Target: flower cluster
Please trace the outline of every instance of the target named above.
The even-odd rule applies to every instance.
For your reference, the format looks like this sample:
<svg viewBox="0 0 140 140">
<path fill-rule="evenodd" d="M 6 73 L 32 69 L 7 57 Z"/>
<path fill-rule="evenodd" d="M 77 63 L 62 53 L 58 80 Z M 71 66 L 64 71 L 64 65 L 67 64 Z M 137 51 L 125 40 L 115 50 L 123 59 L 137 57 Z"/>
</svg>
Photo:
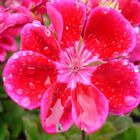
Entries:
<svg viewBox="0 0 140 140">
<path fill-rule="evenodd" d="M 91 133 L 99 129 L 104 124 L 109 112 L 116 115 L 123 115 L 133 110 L 140 103 L 140 77 L 138 69 L 124 57 L 133 50 L 136 44 L 136 37 L 135 30 L 127 19 L 117 10 L 107 6 L 97 6 L 91 9 L 87 16 L 87 5 L 79 1 L 73 0 L 66 1 L 62 0 L 58 1 L 48 2 L 46 8 L 51 21 L 51 30 L 43 25 L 37 20 L 35 20 L 31 23 L 26 24 L 21 31 L 21 46 L 19 51 L 10 57 L 4 69 L 3 76 L 4 85 L 7 93 L 16 103 L 24 108 L 31 110 L 40 107 L 41 121 L 44 130 L 49 133 L 54 133 L 68 130 L 74 122 L 81 130 Z"/>
<path fill-rule="evenodd" d="M 3 5 L 0 6 L 0 62 L 3 62 L 5 59 L 6 55 L 6 51 L 12 52 L 10 51 L 16 51 L 18 48 L 15 37 L 16 38 L 20 33 L 20 31 L 23 26 L 28 23 L 31 23 L 34 19 L 38 19 L 39 20 L 43 23 L 43 15 L 46 11 L 45 7 L 44 5 L 46 4 L 46 0 L 34 0 L 18 0 L 20 1 L 14 0 L 5 0 L 4 2 L 3 0 Z"/>
</svg>

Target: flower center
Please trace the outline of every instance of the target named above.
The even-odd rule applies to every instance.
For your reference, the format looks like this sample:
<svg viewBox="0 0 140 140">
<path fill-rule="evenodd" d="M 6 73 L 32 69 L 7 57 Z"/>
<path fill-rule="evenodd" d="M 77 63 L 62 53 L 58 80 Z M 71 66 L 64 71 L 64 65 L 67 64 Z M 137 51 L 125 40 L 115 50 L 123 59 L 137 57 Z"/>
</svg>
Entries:
<svg viewBox="0 0 140 140">
<path fill-rule="evenodd" d="M 84 47 L 84 45 L 83 43 L 79 50 L 79 46 L 77 45 L 71 47 L 66 49 L 65 51 L 61 51 L 60 56 L 60 61 L 55 63 L 57 64 L 56 65 L 58 72 L 57 80 L 60 82 L 67 83 L 68 87 L 68 88 L 73 89 L 75 88 L 77 83 L 81 83 L 87 85 L 91 84 L 90 83 L 90 78 L 92 74 L 96 67 L 94 66 L 88 65 L 91 64 L 93 62 L 97 61 L 98 56 L 93 56 L 91 52 Z"/>
<path fill-rule="evenodd" d="M 79 60 L 76 58 L 75 60 L 74 58 L 69 66 L 70 71 L 72 72 L 76 72 L 80 71 L 81 67 L 80 60 Z"/>
</svg>

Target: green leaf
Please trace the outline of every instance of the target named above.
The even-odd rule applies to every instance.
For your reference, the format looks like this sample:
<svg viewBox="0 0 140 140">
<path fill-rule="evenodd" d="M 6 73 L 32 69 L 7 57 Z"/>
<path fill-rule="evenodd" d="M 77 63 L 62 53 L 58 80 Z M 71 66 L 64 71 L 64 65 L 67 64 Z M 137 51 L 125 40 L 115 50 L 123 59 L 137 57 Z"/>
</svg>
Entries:
<svg viewBox="0 0 140 140">
<path fill-rule="evenodd" d="M 3 111 L 3 106 L 1 102 L 0 103 L 0 113 L 4 112 Z"/>
<path fill-rule="evenodd" d="M 0 123 L 0 140 L 9 140 L 9 134 L 7 125 L 1 122 Z"/>
<path fill-rule="evenodd" d="M 135 129 L 132 127 L 119 134 L 112 138 L 112 140 L 139 140 L 137 138 Z"/>
</svg>

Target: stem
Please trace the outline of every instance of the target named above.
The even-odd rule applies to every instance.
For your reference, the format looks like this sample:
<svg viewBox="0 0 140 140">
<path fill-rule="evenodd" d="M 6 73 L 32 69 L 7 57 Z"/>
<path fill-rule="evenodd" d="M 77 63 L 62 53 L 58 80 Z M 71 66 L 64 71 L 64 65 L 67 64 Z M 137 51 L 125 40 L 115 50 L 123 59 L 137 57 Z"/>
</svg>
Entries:
<svg viewBox="0 0 140 140">
<path fill-rule="evenodd" d="M 82 140 L 87 140 L 86 137 L 86 132 L 82 130 L 81 134 L 82 136 Z"/>
</svg>

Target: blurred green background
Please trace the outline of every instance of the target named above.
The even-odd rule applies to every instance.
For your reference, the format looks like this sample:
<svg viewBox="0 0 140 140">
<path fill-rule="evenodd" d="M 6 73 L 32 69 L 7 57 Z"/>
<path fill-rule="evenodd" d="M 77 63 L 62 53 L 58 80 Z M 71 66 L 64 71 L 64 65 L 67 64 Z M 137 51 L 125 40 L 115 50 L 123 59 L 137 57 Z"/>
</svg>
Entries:
<svg viewBox="0 0 140 140">
<path fill-rule="evenodd" d="M 2 76 L 1 78 L 2 73 L 1 70 L 0 71 L 0 140 L 81 140 L 81 132 L 77 127 L 73 125 L 72 128 L 68 131 L 64 133 L 59 133 L 54 135 L 50 135 L 44 132 L 41 127 L 39 116 L 39 110 L 29 111 L 22 108 L 17 105 L 11 100 L 9 98 L 5 92 L 3 88 L 2 81 Z M 87 140 L 140 140 L 140 108 L 136 108 L 131 114 L 127 114 L 126 116 L 119 116 L 121 117 L 115 116 L 109 116 L 108 119 L 105 124 L 100 130 L 93 134 L 87 135 Z M 2 64 L 0 64 L 0 68 L 1 69 L 3 68 Z"/>
</svg>

